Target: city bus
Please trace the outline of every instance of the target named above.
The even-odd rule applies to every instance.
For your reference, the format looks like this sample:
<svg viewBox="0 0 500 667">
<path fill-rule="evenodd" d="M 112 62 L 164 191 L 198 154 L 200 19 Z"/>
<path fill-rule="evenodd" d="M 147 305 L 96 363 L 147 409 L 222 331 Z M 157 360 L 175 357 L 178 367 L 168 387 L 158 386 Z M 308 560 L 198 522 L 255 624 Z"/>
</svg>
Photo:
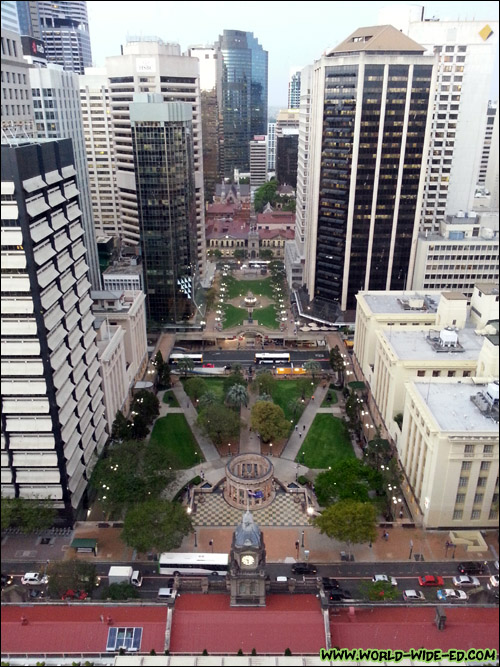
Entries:
<svg viewBox="0 0 500 667">
<path fill-rule="evenodd" d="M 187 359 L 191 359 L 194 365 L 201 365 L 203 362 L 203 354 L 173 353 L 169 356 L 169 364 L 174 365 L 178 364 L 180 360 Z"/>
<path fill-rule="evenodd" d="M 226 576 L 228 571 L 229 562 L 229 558 L 228 554 L 211 553 L 161 553 L 159 560 L 159 574 L 171 576 L 182 575 L 209 575 Z"/>
<path fill-rule="evenodd" d="M 290 354 L 288 353 L 268 352 L 270 353 L 256 353 L 254 360 L 255 364 L 281 364 L 290 363 Z"/>
</svg>

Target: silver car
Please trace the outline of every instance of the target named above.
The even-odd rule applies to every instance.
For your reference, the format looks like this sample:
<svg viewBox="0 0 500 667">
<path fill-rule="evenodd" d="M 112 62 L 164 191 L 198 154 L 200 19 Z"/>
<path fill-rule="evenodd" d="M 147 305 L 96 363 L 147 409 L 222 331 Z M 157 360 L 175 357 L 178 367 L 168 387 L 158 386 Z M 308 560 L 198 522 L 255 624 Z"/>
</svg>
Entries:
<svg viewBox="0 0 500 667">
<path fill-rule="evenodd" d="M 466 575 L 461 575 L 453 577 L 453 582 L 454 586 L 461 587 L 478 587 L 481 585 L 479 580 L 477 577 Z"/>
</svg>

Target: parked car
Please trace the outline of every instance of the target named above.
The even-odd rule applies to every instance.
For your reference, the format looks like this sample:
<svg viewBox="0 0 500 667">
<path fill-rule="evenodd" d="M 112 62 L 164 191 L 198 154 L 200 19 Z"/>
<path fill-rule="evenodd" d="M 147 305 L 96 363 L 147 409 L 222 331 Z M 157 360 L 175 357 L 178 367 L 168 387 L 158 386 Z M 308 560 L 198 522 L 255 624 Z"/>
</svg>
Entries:
<svg viewBox="0 0 500 667">
<path fill-rule="evenodd" d="M 377 582 L 382 582 L 389 583 L 393 586 L 397 586 L 397 581 L 394 577 L 383 574 L 377 574 L 372 577 L 372 582 L 376 583 Z"/>
<path fill-rule="evenodd" d="M 437 591 L 437 599 L 441 601 L 464 601 L 468 600 L 468 596 L 465 592 L 461 590 L 449 589 L 441 589 Z"/>
<path fill-rule="evenodd" d="M 344 590 L 339 589 L 330 591 L 328 598 L 329 603 L 352 601 L 352 597 L 350 591 Z"/>
<path fill-rule="evenodd" d="M 12 584 L 14 580 L 13 576 L 1 573 L 1 586 L 2 588 L 6 586 L 8 586 Z"/>
<path fill-rule="evenodd" d="M 29 590 L 28 595 L 30 599 L 40 599 L 45 597 L 44 591 L 40 589 L 32 588 L 30 589 Z"/>
<path fill-rule="evenodd" d="M 465 575 L 461 575 L 459 576 L 453 577 L 453 585 L 460 587 L 464 586 L 467 587 L 480 587 L 480 580 L 476 577 Z"/>
<path fill-rule="evenodd" d="M 84 591 L 68 589 L 61 597 L 62 600 L 85 600 L 88 596 L 88 594 Z"/>
<path fill-rule="evenodd" d="M 418 578 L 420 586 L 444 586 L 444 581 L 441 576 L 433 575 L 425 575 Z"/>
<path fill-rule="evenodd" d="M 472 575 L 483 574 L 486 569 L 485 562 L 471 561 L 469 562 L 459 563 L 457 569 L 460 574 Z"/>
<path fill-rule="evenodd" d="M 293 564 L 291 570 L 293 574 L 306 575 L 313 575 L 317 573 L 317 569 L 315 565 L 305 562 L 298 562 Z"/>
<path fill-rule="evenodd" d="M 48 577 L 37 572 L 27 572 L 21 579 L 21 583 L 24 585 L 43 585 L 48 583 Z"/>
<path fill-rule="evenodd" d="M 201 366 L 204 368 L 215 368 L 215 365 L 212 363 L 205 363 Z"/>
<path fill-rule="evenodd" d="M 408 589 L 410 590 L 407 590 L 403 591 L 403 599 L 406 601 L 421 601 L 419 602 L 425 601 L 425 597 L 421 591 L 419 591 Z"/>
<path fill-rule="evenodd" d="M 489 580 L 487 587 L 489 590 L 498 589 L 499 585 L 499 575 L 492 575 Z"/>
<path fill-rule="evenodd" d="M 340 584 L 336 579 L 329 577 L 321 577 L 321 582 L 325 591 L 335 589 L 340 589 Z"/>
</svg>

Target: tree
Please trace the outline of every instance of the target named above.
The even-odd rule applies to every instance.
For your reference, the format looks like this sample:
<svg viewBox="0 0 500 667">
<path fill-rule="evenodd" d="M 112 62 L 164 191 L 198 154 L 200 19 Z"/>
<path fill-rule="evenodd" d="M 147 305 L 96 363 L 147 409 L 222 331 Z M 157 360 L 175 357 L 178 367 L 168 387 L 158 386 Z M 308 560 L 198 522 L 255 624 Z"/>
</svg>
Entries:
<svg viewBox="0 0 500 667">
<path fill-rule="evenodd" d="M 336 375 L 336 385 L 342 387 L 344 383 L 344 360 L 338 346 L 336 346 L 330 350 L 329 360 L 331 368 Z"/>
<path fill-rule="evenodd" d="M 282 209 L 284 211 L 296 212 L 296 200 L 294 199 L 290 199 L 290 200 L 286 202 Z"/>
<path fill-rule="evenodd" d="M 194 367 L 194 363 L 192 359 L 187 357 L 178 360 L 177 365 L 182 376 L 187 378 L 188 373 L 192 371 Z"/>
<path fill-rule="evenodd" d="M 266 183 L 261 186 L 256 190 L 254 200 L 254 208 L 257 213 L 261 213 L 268 202 L 273 206 L 276 202 L 277 196 L 276 192 L 278 185 L 277 181 L 274 179 Z"/>
<path fill-rule="evenodd" d="M 199 402 L 199 406 L 198 404 L 199 409 L 205 409 L 212 405 L 218 403 L 220 399 L 216 393 L 212 391 L 208 390 L 200 397 Z"/>
<path fill-rule="evenodd" d="M 112 440 L 126 440 L 130 438 L 131 428 L 132 425 L 130 421 L 126 419 L 122 412 L 119 410 L 116 414 L 116 416 L 112 426 L 111 434 Z"/>
<path fill-rule="evenodd" d="M 379 473 L 354 457 L 341 459 L 334 462 L 332 466 L 318 475 L 315 481 L 315 491 L 318 501 L 323 507 L 341 500 L 357 500 L 363 502 L 369 502 L 369 491 L 378 489 L 381 481 Z"/>
<path fill-rule="evenodd" d="M 275 380 L 271 373 L 266 369 L 262 369 L 257 373 L 256 378 L 256 383 L 260 394 L 267 394 L 272 396 L 273 389 L 275 384 Z"/>
<path fill-rule="evenodd" d="M 216 302 L 217 292 L 215 288 L 211 287 L 206 291 L 205 298 L 205 302 L 207 310 L 207 311 L 211 310 L 214 306 Z"/>
<path fill-rule="evenodd" d="M 239 408 L 244 405 L 245 407 L 248 402 L 248 393 L 246 387 L 243 385 L 238 385 L 236 384 L 231 387 L 227 393 L 226 398 L 226 402 L 230 405 Z"/>
<path fill-rule="evenodd" d="M 246 259 L 247 253 L 246 249 L 242 248 L 236 248 L 233 252 L 233 257 L 238 260 Z"/>
<path fill-rule="evenodd" d="M 200 377 L 192 377 L 186 381 L 184 385 L 184 389 L 193 402 L 197 400 L 207 391 L 207 385 L 205 381 Z"/>
<path fill-rule="evenodd" d="M 239 369 L 237 369 L 232 371 L 229 375 L 224 378 L 223 383 L 223 388 L 225 396 L 229 391 L 233 385 L 241 385 L 245 386 L 246 384 L 245 379 L 243 375 Z"/>
<path fill-rule="evenodd" d="M 304 402 L 299 398 L 289 400 L 288 407 L 289 412 L 293 414 L 293 419 L 295 419 L 298 414 L 299 418 L 304 409 Z"/>
<path fill-rule="evenodd" d="M 270 260 L 272 259 L 274 255 L 273 251 L 269 248 L 261 248 L 259 251 L 259 257 L 263 260 Z"/>
<path fill-rule="evenodd" d="M 239 435 L 240 423 L 239 417 L 234 411 L 222 404 L 218 403 L 211 406 L 201 411 L 196 422 L 208 437 L 216 444 L 222 444 L 222 442 L 232 439 Z"/>
<path fill-rule="evenodd" d="M 253 407 L 251 413 L 251 425 L 254 430 L 258 431 L 263 442 L 267 443 L 272 440 L 278 440 L 287 436 L 290 428 L 290 424 L 285 418 L 283 411 L 281 407 L 272 403 L 265 401 L 258 401 Z"/>
<path fill-rule="evenodd" d="M 135 440 L 144 440 L 147 436 L 149 432 L 148 424 L 144 416 L 140 414 L 135 414 L 131 425 L 129 437 Z"/>
<path fill-rule="evenodd" d="M 351 430 L 359 437 L 361 429 L 360 409 L 361 401 L 358 397 L 354 389 L 350 394 L 346 401 L 345 408 L 346 414 L 349 420 L 348 425 L 349 429 Z"/>
<path fill-rule="evenodd" d="M 403 421 L 404 417 L 403 413 L 400 412 L 395 415 L 394 420 L 397 424 L 400 430 L 402 430 Z"/>
<path fill-rule="evenodd" d="M 47 574 L 49 578 L 48 589 L 51 596 L 58 597 L 68 590 L 77 590 L 84 591 L 90 594 L 96 585 L 96 568 L 94 564 L 74 558 L 61 561 L 51 561 L 47 568 Z"/>
<path fill-rule="evenodd" d="M 315 380 L 315 374 L 320 372 L 321 370 L 321 364 L 317 361 L 313 359 L 309 359 L 311 360 L 308 360 L 303 363 L 303 367 L 306 371 L 312 375 L 313 383 Z"/>
<path fill-rule="evenodd" d="M 182 505 L 176 502 L 161 499 L 154 499 L 136 505 L 128 510 L 124 523 L 122 538 L 128 545 L 143 553 L 153 549 L 160 551 L 170 551 L 179 547 L 182 543 L 182 539 L 192 531 L 192 522 Z"/>
<path fill-rule="evenodd" d="M 103 590 L 102 596 L 105 600 L 108 598 L 114 600 L 125 600 L 129 599 L 138 598 L 139 594 L 135 586 L 131 584 L 126 582 L 118 583 L 111 584 L 108 588 Z"/>
<path fill-rule="evenodd" d="M 366 459 L 369 464 L 379 468 L 381 464 L 385 464 L 391 459 L 392 453 L 392 449 L 388 440 L 381 438 L 379 428 L 377 431 L 375 438 L 368 442 L 365 452 Z"/>
<path fill-rule="evenodd" d="M 210 258 L 220 259 L 222 257 L 222 253 L 220 249 L 216 248 L 212 248 L 207 253 Z"/>
<path fill-rule="evenodd" d="M 170 386 L 170 374 L 171 376 L 170 366 L 164 360 L 161 351 L 158 351 L 155 357 L 154 364 L 156 369 L 157 377 L 157 383 L 160 388 L 165 388 Z"/>
<path fill-rule="evenodd" d="M 359 587 L 359 589 L 362 595 L 372 601 L 376 601 L 380 602 L 383 601 L 396 600 L 399 596 L 400 592 L 396 586 L 392 586 L 391 582 L 379 581 L 375 582 L 369 581 L 361 581 Z"/>
<path fill-rule="evenodd" d="M 135 395 L 131 407 L 131 411 L 143 417 L 147 425 L 150 423 L 159 415 L 159 401 L 156 395 L 149 391 L 145 390 L 140 390 Z"/>
<path fill-rule="evenodd" d="M 268 394 L 265 393 L 258 396 L 257 401 L 272 402 L 273 402 L 272 396 L 271 396 Z"/>
<path fill-rule="evenodd" d="M 325 509 L 322 514 L 314 519 L 314 524 L 319 528 L 321 533 L 347 544 L 350 552 L 351 545 L 375 541 L 377 536 L 376 527 L 376 512 L 373 504 L 349 500 L 343 500 L 332 505 Z"/>
<path fill-rule="evenodd" d="M 2 497 L 1 504 L 1 521 L 2 531 L 12 526 L 18 528 L 24 533 L 30 533 L 41 530 L 47 530 L 53 525 L 57 513 L 50 499 L 5 498 Z"/>
</svg>

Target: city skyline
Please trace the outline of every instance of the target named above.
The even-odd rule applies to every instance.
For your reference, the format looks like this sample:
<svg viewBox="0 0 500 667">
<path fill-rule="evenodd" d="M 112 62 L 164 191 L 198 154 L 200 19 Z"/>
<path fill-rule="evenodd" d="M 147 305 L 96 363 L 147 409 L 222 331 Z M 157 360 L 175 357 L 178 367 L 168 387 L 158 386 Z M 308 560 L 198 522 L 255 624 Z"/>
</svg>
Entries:
<svg viewBox="0 0 500 667">
<path fill-rule="evenodd" d="M 131 36 L 151 37 L 156 36 L 167 42 L 179 43 L 183 52 L 190 46 L 202 44 L 214 44 L 224 29 L 235 29 L 252 32 L 269 55 L 269 106 L 287 107 L 289 70 L 298 63 L 304 66 L 320 58 L 324 51 L 337 45 L 358 27 L 377 24 L 379 10 L 384 7 L 399 6 L 406 3 L 392 2 L 358 2 L 356 13 L 350 11 L 350 3 L 308 2 L 306 14 L 301 3 L 293 1 L 287 4 L 288 12 L 284 18 L 282 10 L 269 5 L 258 3 L 244 3 L 252 7 L 252 13 L 231 19 L 229 2 L 145 2 L 141 4 L 141 14 L 136 14 L 133 3 L 123 3 L 118 16 L 111 3 L 89 0 L 88 5 L 89 25 L 94 65 L 103 67 L 106 56 L 119 55 L 121 46 Z M 436 17 L 441 20 L 498 20 L 498 2 L 484 1 L 471 4 L 463 2 L 423 2 L 426 18 Z M 498 83 L 492 89 L 492 99 L 498 95 Z M 498 65 L 493 81 L 498 81 Z M 281 30 L 284 20 L 287 30 Z M 190 19 L 197 16 L 196 24 Z"/>
</svg>

